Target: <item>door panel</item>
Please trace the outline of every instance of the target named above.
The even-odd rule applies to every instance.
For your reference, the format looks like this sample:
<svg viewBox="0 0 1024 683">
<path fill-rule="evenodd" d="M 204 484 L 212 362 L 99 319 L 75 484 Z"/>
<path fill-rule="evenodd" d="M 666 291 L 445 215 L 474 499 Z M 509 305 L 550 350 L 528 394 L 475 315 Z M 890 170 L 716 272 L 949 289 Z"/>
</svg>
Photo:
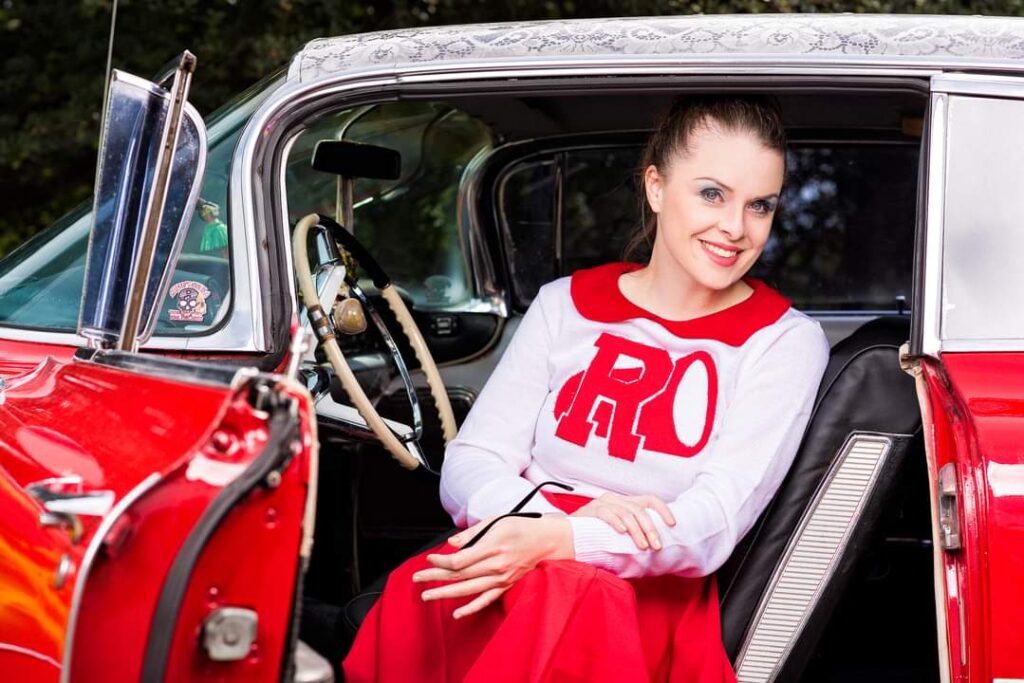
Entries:
<svg viewBox="0 0 1024 683">
<path fill-rule="evenodd" d="M 42 361 L 32 372 L 8 377 L 0 412 L 0 482 L 3 506 L 18 513 L 2 517 L 0 542 L 13 550 L 7 567 L 23 565 L 35 581 L 34 611 L 17 621 L 17 609 L 6 599 L 0 609 L 0 639 L 62 663 L 63 672 L 52 666 L 38 680 L 139 680 L 158 597 L 164 593 L 172 565 L 215 499 L 244 476 L 272 440 L 271 410 L 253 408 L 252 395 L 286 404 L 287 449 L 274 452 L 279 471 L 265 491 L 246 491 L 228 506 L 201 544 L 191 571 L 183 577 L 185 597 L 173 616 L 160 625 L 200 632 L 203 618 L 221 604 L 245 603 L 263 616 L 259 642 L 246 659 L 278 671 L 286 649 L 303 526 L 308 474 L 314 446 L 305 395 L 272 388 L 254 392 L 257 379 L 227 383 L 193 371 L 185 363 L 133 357 L 134 371 L 80 359 Z M 83 492 L 110 491 L 112 507 L 103 515 L 78 515 L 81 536 L 74 542 L 63 527 L 42 527 L 43 504 L 24 493 L 31 482 L 70 475 L 81 477 Z M 181 663 L 193 658 L 199 645 L 192 637 L 185 645 L 173 645 L 161 671 L 179 676 Z M 62 590 L 52 586 L 54 559 L 67 553 L 73 567 Z M 218 681 L 251 676 L 253 667 L 221 662 Z M 18 588 L 18 576 L 0 572 L 0 589 L 7 595 Z M 16 660 L 0 648 L 0 670 Z M 203 600 L 192 596 L 202 586 Z"/>
<path fill-rule="evenodd" d="M 942 673 L 953 681 L 1024 680 L 1024 651 L 1020 650 L 1021 614 L 1024 603 L 1024 564 L 1018 551 L 1024 541 L 1024 349 L 1024 310 L 1020 305 L 1020 261 L 1024 247 L 1019 220 L 1024 204 L 1019 182 L 1024 169 L 1024 133 L 1018 125 L 1024 113 L 1024 78 L 947 73 L 933 78 L 923 222 L 919 237 L 916 303 L 917 323 L 907 360 L 917 363 L 931 479 L 934 534 L 936 542 L 936 590 L 941 646 L 947 651 Z"/>
<path fill-rule="evenodd" d="M 1024 546 L 1024 448 L 1021 437 L 1024 432 L 1024 353 L 945 353 L 939 363 L 928 364 L 925 374 L 935 416 L 935 456 L 938 469 L 951 462 L 958 473 L 960 549 L 944 553 L 948 596 L 947 601 L 954 680 L 989 680 L 993 678 L 1020 678 L 1024 673 L 1024 653 L 1020 652 L 1021 608 L 1024 603 L 1024 566 L 1019 549 Z"/>
</svg>

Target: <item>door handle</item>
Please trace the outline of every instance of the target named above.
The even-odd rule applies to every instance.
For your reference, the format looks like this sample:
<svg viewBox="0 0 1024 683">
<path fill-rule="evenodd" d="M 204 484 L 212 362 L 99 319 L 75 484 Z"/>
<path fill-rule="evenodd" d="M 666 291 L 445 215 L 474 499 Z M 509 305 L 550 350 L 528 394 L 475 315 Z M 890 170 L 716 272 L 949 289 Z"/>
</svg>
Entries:
<svg viewBox="0 0 1024 683">
<path fill-rule="evenodd" d="M 954 463 L 948 463 L 940 469 L 938 476 L 938 498 L 940 542 L 942 549 L 949 551 L 961 549 L 960 524 L 957 502 L 958 496 L 958 485 Z"/>
<path fill-rule="evenodd" d="M 66 526 L 72 542 L 76 542 L 81 538 L 82 532 L 81 516 L 103 517 L 107 514 L 114 502 L 114 492 L 109 490 L 86 491 L 83 487 L 81 477 L 76 475 L 62 477 L 50 478 L 30 483 L 26 487 L 26 492 L 40 503 L 45 511 L 40 516 L 40 523 L 44 526 Z"/>
<path fill-rule="evenodd" d="M 83 489 L 81 476 L 73 475 L 69 476 L 46 479 L 28 484 L 26 490 L 32 497 L 39 501 L 47 512 L 101 517 L 105 516 L 114 503 L 114 492 L 109 490 L 100 490 L 88 491 Z"/>
</svg>

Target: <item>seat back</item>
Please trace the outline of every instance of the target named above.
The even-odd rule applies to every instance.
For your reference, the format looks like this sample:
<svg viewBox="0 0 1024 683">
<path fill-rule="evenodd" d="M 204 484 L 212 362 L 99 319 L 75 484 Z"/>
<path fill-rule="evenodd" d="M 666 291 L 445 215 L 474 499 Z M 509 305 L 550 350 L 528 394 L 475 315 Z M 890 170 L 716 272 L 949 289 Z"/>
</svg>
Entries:
<svg viewBox="0 0 1024 683">
<path fill-rule="evenodd" d="M 723 640 L 741 681 L 794 680 L 802 671 L 864 545 L 872 536 L 885 503 L 893 491 L 894 473 L 905 458 L 912 437 L 920 428 L 920 416 L 913 379 L 899 368 L 899 346 L 909 338 L 909 318 L 887 317 L 870 321 L 834 347 L 802 442 L 790 471 L 766 511 L 718 574 L 722 614 Z"/>
</svg>

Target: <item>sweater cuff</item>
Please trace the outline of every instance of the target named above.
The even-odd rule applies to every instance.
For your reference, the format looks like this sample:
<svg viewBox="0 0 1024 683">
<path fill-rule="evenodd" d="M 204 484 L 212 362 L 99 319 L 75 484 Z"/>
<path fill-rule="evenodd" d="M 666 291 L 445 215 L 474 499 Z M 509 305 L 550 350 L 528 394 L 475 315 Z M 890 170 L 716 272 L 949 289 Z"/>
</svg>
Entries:
<svg viewBox="0 0 1024 683">
<path fill-rule="evenodd" d="M 572 528 L 575 557 L 577 561 L 610 570 L 614 569 L 612 558 L 614 551 L 621 542 L 620 535 L 606 523 L 596 517 L 580 517 L 570 516 L 569 520 Z M 624 536 L 629 543 L 629 536 Z"/>
</svg>

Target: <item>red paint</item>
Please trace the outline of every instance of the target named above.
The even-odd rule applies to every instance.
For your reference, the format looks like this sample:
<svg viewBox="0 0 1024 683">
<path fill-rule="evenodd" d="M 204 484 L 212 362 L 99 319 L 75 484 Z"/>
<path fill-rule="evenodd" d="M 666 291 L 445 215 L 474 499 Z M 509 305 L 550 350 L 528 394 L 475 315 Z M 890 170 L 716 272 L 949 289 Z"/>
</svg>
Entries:
<svg viewBox="0 0 1024 683">
<path fill-rule="evenodd" d="M 10 340 L 0 340 L 0 377 L 7 378 L 30 371 L 45 359 L 50 358 L 61 360 L 69 360 L 74 354 L 77 348 L 73 346 L 62 346 Z"/>
<path fill-rule="evenodd" d="M 935 470 L 952 461 L 955 465 L 960 485 L 962 550 L 943 554 L 947 584 L 947 622 L 950 627 L 952 680 L 988 681 L 994 678 L 1024 678 L 1021 608 L 1024 603 L 1024 561 L 1020 549 L 1024 547 L 1024 411 L 1024 353 L 946 353 L 940 363 L 925 363 L 925 375 L 933 421 Z M 964 611 L 966 662 L 960 663 L 959 605 Z"/>
<path fill-rule="evenodd" d="M 40 505 L 23 491 L 31 481 L 74 473 L 82 476 L 85 489 L 113 490 L 117 502 L 153 472 L 161 474 L 162 481 L 133 505 L 107 536 L 110 551 L 101 551 L 87 582 L 77 626 L 72 681 L 138 680 L 152 613 L 166 572 L 193 525 L 225 482 L 198 480 L 196 463 L 242 468 L 258 454 L 266 438 L 266 415 L 249 408 L 243 391 L 235 397 L 228 388 L 200 386 L 110 368 L 64 356 L 35 359 L 25 352 L 16 358 L 32 371 L 9 376 L 0 414 L 0 538 L 0 671 L 25 673 L 25 680 L 56 681 L 65 646 L 64 639 L 77 570 L 60 591 L 52 584 L 59 557 L 66 552 L 78 568 L 99 521 L 83 516 L 85 534 L 78 544 L 70 544 L 66 530 L 39 525 Z M 312 442 L 308 402 L 300 395 L 303 445 L 288 466 L 277 489 L 253 493 L 229 515 L 201 557 L 189 587 L 169 663 L 167 680 L 276 680 L 284 650 L 297 569 L 303 505 L 306 499 Z M 250 606 L 260 613 L 259 647 L 245 661 L 228 667 L 207 662 L 194 635 L 211 608 L 211 593 L 219 604 Z M 274 524 L 266 524 L 269 510 L 274 509 Z"/>
</svg>

